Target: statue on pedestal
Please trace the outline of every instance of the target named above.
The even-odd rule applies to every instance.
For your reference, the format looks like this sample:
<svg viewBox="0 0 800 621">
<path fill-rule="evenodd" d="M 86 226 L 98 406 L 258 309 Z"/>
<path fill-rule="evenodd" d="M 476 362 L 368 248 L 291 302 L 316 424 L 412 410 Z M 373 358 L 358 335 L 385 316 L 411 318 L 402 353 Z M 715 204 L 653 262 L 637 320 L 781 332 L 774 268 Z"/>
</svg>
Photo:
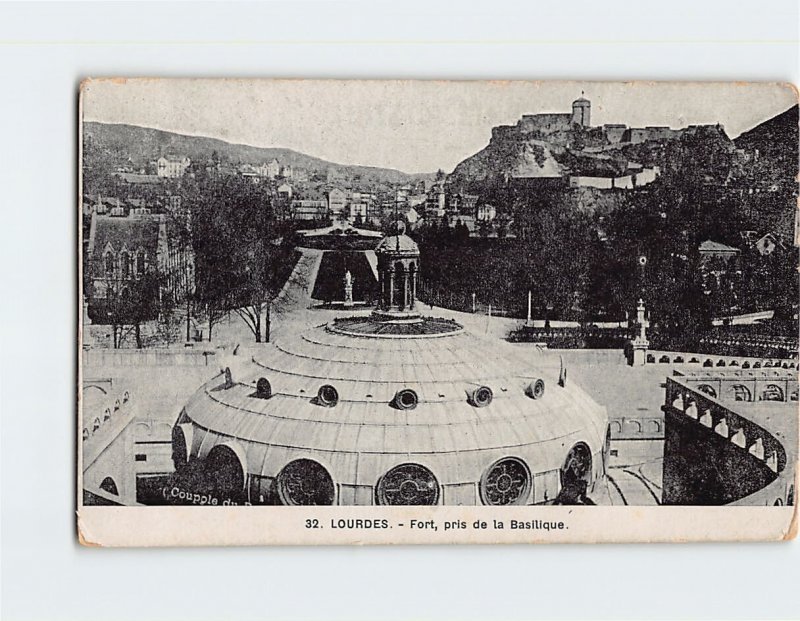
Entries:
<svg viewBox="0 0 800 621">
<path fill-rule="evenodd" d="M 343 306 L 348 307 L 352 307 L 354 304 L 353 299 L 353 295 L 352 276 L 349 270 L 347 270 L 344 279 L 344 288 L 345 296 Z"/>
</svg>

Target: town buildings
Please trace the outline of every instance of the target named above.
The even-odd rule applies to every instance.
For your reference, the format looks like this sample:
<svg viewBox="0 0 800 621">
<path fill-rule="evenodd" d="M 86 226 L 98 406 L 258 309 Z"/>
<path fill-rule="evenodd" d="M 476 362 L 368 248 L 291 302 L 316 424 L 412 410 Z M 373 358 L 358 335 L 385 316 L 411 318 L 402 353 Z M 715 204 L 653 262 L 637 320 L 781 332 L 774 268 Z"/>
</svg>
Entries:
<svg viewBox="0 0 800 621">
<path fill-rule="evenodd" d="M 160 157 L 157 161 L 157 176 L 164 178 L 178 178 L 182 177 L 191 164 L 190 158 L 170 155 Z"/>
</svg>

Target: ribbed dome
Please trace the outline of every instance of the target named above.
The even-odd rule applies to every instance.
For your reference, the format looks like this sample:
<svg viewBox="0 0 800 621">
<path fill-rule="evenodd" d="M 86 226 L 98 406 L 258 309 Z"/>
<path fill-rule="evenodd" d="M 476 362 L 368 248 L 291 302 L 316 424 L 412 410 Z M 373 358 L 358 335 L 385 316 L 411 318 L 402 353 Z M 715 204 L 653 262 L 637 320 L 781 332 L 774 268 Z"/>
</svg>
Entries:
<svg viewBox="0 0 800 621">
<path fill-rule="evenodd" d="M 594 477 L 598 476 L 607 421 L 606 412 L 575 386 L 559 387 L 557 374 L 537 368 L 531 351 L 470 333 L 459 326 L 432 334 L 354 334 L 335 322 L 306 330 L 255 350 L 250 363 L 227 383 L 221 375 L 200 389 L 186 406 L 180 422 L 193 424 L 190 455 L 203 459 L 217 444 L 234 445 L 246 472 L 258 486 L 260 497 L 268 497 L 285 466 L 298 460 L 311 460 L 339 486 L 338 504 L 373 504 L 379 479 L 391 470 L 402 484 L 406 466 L 423 469 L 441 486 L 444 504 L 479 504 L 478 485 L 494 462 L 509 458 L 509 472 L 531 472 L 525 503 L 551 499 L 559 492 L 559 473 L 571 448 L 583 444 L 595 459 Z M 258 379 L 269 380 L 270 398 L 259 397 Z M 545 392 L 532 399 L 532 385 L 538 380 L 544 381 Z"/>
</svg>

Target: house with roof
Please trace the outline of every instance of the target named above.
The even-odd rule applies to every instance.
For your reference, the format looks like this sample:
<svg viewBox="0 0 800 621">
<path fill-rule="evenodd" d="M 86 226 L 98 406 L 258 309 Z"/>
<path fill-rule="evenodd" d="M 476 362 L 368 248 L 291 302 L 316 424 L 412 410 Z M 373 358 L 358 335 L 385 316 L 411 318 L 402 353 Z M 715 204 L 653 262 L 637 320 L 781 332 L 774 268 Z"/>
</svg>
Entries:
<svg viewBox="0 0 800 621">
<path fill-rule="evenodd" d="M 177 178 L 182 177 L 192 162 L 188 157 L 183 157 L 172 155 L 160 157 L 157 161 L 157 176 L 163 178 Z"/>
<path fill-rule="evenodd" d="M 784 247 L 780 236 L 773 233 L 768 233 L 755 241 L 755 246 L 761 256 L 767 256 L 773 253 L 776 249 Z"/>
<path fill-rule="evenodd" d="M 739 271 L 739 259 L 742 252 L 737 248 L 707 239 L 698 248 L 700 256 L 699 267 L 702 276 L 703 286 L 706 294 L 710 294 L 714 288 L 719 288 L 726 277 Z"/>
<path fill-rule="evenodd" d="M 273 158 L 270 162 L 266 164 L 266 176 L 271 179 L 273 179 L 279 176 L 281 168 L 279 163 L 277 159 Z"/>
<path fill-rule="evenodd" d="M 332 217 L 336 218 L 344 214 L 347 204 L 347 194 L 345 190 L 337 187 L 330 190 L 327 196 L 328 204 L 328 208 Z"/>
<path fill-rule="evenodd" d="M 717 242 L 710 240 L 706 240 L 700 244 L 699 251 L 701 258 L 701 263 L 713 259 L 727 262 L 740 255 L 741 251 L 737 248 L 733 247 Z"/>
<path fill-rule="evenodd" d="M 175 224 L 163 215 L 153 215 L 144 208 L 133 210 L 129 213 L 113 210 L 110 215 L 92 213 L 84 270 L 86 276 L 84 294 L 87 299 L 89 317 L 95 324 L 124 323 L 132 317 L 141 317 L 142 308 L 133 308 L 134 301 L 151 309 L 158 309 L 166 302 L 178 304 L 194 291 L 194 256 L 188 239 L 181 235 Z M 149 293 L 158 299 L 141 300 L 142 280 L 153 277 L 158 286 Z M 157 319 L 157 311 L 153 316 L 147 315 L 144 320 Z"/>
<path fill-rule="evenodd" d="M 277 187 L 276 191 L 279 199 L 285 200 L 286 201 L 291 200 L 293 192 L 292 186 L 288 183 L 283 183 Z"/>
</svg>

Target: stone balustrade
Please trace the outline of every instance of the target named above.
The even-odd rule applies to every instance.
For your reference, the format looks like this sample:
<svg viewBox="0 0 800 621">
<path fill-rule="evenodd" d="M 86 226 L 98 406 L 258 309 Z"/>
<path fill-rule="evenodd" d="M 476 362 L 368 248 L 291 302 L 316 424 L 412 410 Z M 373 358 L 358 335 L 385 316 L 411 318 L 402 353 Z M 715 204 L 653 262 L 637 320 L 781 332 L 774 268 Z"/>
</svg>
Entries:
<svg viewBox="0 0 800 621">
<path fill-rule="evenodd" d="M 794 464 L 787 469 L 788 460 L 786 448 L 772 433 L 743 414 L 734 411 L 729 405 L 704 392 L 699 385 L 691 382 L 685 377 L 675 376 L 666 378 L 666 402 L 662 409 L 666 413 L 667 443 L 665 450 L 665 485 L 679 491 L 671 501 L 676 504 L 708 504 L 701 502 L 684 501 L 679 495 L 689 487 L 682 481 L 667 481 L 668 476 L 706 477 L 697 473 L 705 467 L 703 463 L 692 462 L 691 466 L 695 471 L 690 474 L 684 472 L 684 465 L 679 460 L 707 457 L 716 462 L 708 465 L 716 477 L 729 477 L 728 481 L 716 480 L 715 485 L 725 489 L 720 494 L 725 496 L 728 503 L 734 502 L 746 504 L 790 504 L 794 498 Z M 711 437 L 717 437 L 730 443 L 729 449 L 722 447 Z M 670 440 L 670 420 L 673 416 L 674 434 L 682 434 Z M 758 489 L 753 489 L 754 480 L 764 482 Z M 695 492 L 703 490 L 703 484 L 695 488 Z"/>
<path fill-rule="evenodd" d="M 772 368 L 793 369 L 799 368 L 797 359 L 749 357 L 665 351 L 651 350 L 646 353 L 645 364 L 657 364 L 688 365 L 700 368 L 725 368 L 764 369 Z"/>
</svg>

